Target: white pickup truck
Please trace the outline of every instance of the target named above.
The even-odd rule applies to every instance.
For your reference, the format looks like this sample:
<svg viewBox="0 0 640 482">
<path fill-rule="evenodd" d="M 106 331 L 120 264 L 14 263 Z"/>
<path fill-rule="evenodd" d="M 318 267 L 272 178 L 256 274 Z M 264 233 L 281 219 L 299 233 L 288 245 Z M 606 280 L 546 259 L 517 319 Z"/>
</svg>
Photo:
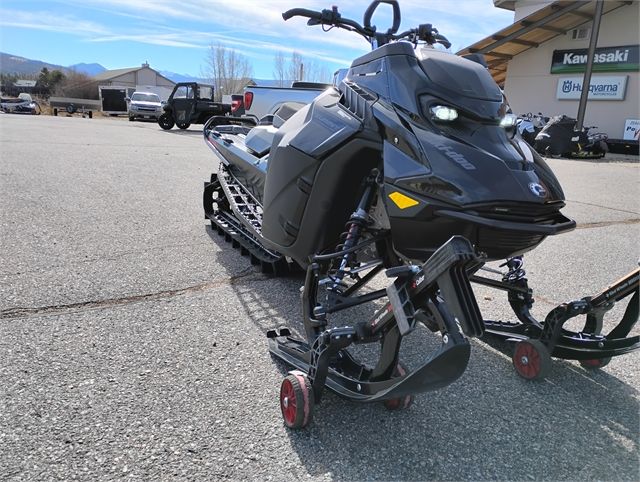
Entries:
<svg viewBox="0 0 640 482">
<path fill-rule="evenodd" d="M 258 86 L 250 87 L 246 87 L 244 91 L 244 100 L 245 115 L 256 117 L 258 120 L 268 115 L 272 115 L 282 104 L 287 103 L 305 105 L 310 103 L 313 99 L 330 86 L 329 84 L 325 84 L 305 82 L 294 82 L 290 88 L 274 87 L 264 87 Z"/>
</svg>

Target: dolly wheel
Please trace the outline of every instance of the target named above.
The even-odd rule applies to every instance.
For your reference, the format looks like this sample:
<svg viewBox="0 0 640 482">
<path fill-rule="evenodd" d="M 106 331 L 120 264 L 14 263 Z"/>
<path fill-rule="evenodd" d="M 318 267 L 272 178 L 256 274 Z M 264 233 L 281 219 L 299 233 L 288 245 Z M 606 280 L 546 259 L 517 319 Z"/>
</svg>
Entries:
<svg viewBox="0 0 640 482">
<path fill-rule="evenodd" d="M 392 411 L 406 409 L 410 407 L 413 401 L 413 395 L 404 395 L 404 396 L 387 400 L 383 402 L 386 409 Z M 408 372 L 402 363 L 398 362 L 394 371 L 392 377 L 395 378 L 403 376 Z"/>
<path fill-rule="evenodd" d="M 522 377 L 529 380 L 541 379 L 547 376 L 551 368 L 551 357 L 546 346 L 539 340 L 532 339 L 520 341 L 516 344 L 512 360 L 517 373 Z"/>
<path fill-rule="evenodd" d="M 314 400 L 309 381 L 307 375 L 299 371 L 293 371 L 282 381 L 280 392 L 280 405 L 285 425 L 290 428 L 296 429 L 305 427 L 311 422 L 314 405 Z"/>
<path fill-rule="evenodd" d="M 604 357 L 606 358 L 595 359 L 579 360 L 580 365 L 584 368 L 589 369 L 598 369 L 603 368 L 611 362 L 611 357 Z"/>
</svg>

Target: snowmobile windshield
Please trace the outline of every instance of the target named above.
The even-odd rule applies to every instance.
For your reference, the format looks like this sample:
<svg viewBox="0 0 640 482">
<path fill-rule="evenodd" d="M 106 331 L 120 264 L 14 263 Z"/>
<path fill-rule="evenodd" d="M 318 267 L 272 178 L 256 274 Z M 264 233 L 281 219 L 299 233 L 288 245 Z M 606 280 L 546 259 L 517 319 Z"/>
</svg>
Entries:
<svg viewBox="0 0 640 482">
<path fill-rule="evenodd" d="M 477 63 L 449 53 L 434 50 L 423 54 L 419 64 L 429 81 L 428 92 L 458 110 L 466 111 L 469 115 L 489 121 L 499 121 L 504 115 L 504 105 L 502 92 L 485 67 Z"/>
</svg>

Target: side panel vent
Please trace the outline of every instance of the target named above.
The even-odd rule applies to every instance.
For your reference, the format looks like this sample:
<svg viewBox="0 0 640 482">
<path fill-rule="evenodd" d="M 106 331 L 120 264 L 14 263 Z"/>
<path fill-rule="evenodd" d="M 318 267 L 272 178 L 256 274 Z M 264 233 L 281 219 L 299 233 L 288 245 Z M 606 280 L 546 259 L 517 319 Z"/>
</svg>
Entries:
<svg viewBox="0 0 640 482">
<path fill-rule="evenodd" d="M 365 119 L 365 116 L 368 102 L 372 102 L 378 99 L 352 82 L 345 81 L 344 83 L 345 87 L 344 94 L 341 99 L 341 103 L 353 114 L 361 121 Z"/>
</svg>

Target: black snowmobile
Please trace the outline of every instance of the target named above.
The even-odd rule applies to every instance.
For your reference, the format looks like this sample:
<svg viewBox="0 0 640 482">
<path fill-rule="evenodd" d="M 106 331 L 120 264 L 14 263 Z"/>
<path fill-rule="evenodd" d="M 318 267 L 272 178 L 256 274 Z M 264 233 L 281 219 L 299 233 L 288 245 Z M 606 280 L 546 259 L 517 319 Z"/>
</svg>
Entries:
<svg viewBox="0 0 640 482">
<path fill-rule="evenodd" d="M 595 158 L 599 159 L 604 157 L 608 151 L 607 141 L 608 137 L 605 133 L 591 133 L 590 131 L 597 126 L 585 127 L 579 131 L 575 131 L 576 119 L 563 115 L 559 115 L 551 118 L 542 129 L 535 137 L 534 146 L 537 152 L 543 155 L 552 156 L 559 156 L 571 158 Z"/>
<path fill-rule="evenodd" d="M 400 11 L 396 0 L 374 1 L 364 14 L 364 26 L 341 16 L 336 7 L 318 12 L 301 8 L 283 13 L 285 21 L 296 15 L 309 18 L 308 24 L 342 28 L 360 34 L 378 47 L 353 62 L 345 79 L 304 107 L 285 105 L 275 114 L 256 123 L 240 118 L 212 118 L 204 127 L 205 141 L 221 162 L 204 189 L 204 209 L 214 228 L 269 273 L 280 274 L 303 267 L 306 271 L 302 300 L 306 340 L 298 340 L 285 328 L 268 332 L 270 352 L 295 368 L 282 382 L 280 404 L 286 426 L 297 428 L 307 425 L 325 386 L 349 400 L 365 402 L 383 401 L 389 410 L 408 407 L 414 394 L 444 387 L 463 375 L 471 353 L 468 337 L 480 337 L 487 331 L 523 341 L 515 365 L 526 378 L 544 376 L 540 359 L 556 353 L 554 346 L 562 343 L 565 357 L 595 359 L 624 353 L 638 344 L 637 337 L 612 346 L 595 328 L 589 333 L 554 332 L 542 342 L 544 325 L 528 313 L 533 301 L 519 257 L 550 236 L 573 230 L 576 223 L 561 214 L 565 196 L 557 180 L 543 159 L 514 132 L 515 115 L 509 124 L 502 93 L 482 63 L 431 48 L 435 44 L 450 45 L 429 23 L 399 34 Z M 510 325 L 482 320 L 470 281 L 505 290 L 521 323 Z M 440 347 L 411 372 L 399 360 L 400 341 L 421 325 L 439 336 Z M 384 298 L 372 317 L 346 326 L 330 326 L 333 313 Z M 380 343 L 380 355 L 375 367 L 357 360 L 349 346 L 364 343 Z M 383 34 L 370 21 L 379 3 L 391 4 L 394 15 L 393 27 Z M 486 260 L 507 259 L 507 270 L 501 281 L 477 275 Z M 386 289 L 362 289 L 383 271 L 390 280 Z M 600 350 L 582 354 L 582 344 L 592 344 L 602 343 Z M 562 329 L 561 315 L 552 327 Z M 591 308 L 581 304 L 582 314 Z"/>
</svg>

